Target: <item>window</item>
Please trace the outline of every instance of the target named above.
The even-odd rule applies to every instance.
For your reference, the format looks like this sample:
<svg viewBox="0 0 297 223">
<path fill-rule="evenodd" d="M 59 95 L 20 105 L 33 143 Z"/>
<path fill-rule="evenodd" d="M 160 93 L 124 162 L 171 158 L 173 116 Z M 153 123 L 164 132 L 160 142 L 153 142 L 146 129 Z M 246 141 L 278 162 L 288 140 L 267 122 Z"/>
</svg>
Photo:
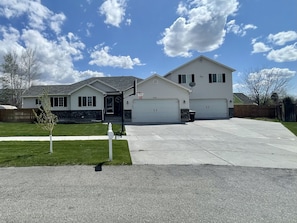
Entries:
<svg viewBox="0 0 297 223">
<path fill-rule="evenodd" d="M 93 104 L 93 98 L 89 96 L 88 99 L 88 106 L 92 106 Z"/>
<path fill-rule="evenodd" d="M 78 99 L 78 106 L 81 107 L 95 107 L 96 105 L 96 96 L 79 96 Z"/>
<path fill-rule="evenodd" d="M 52 97 L 50 98 L 51 106 L 52 107 L 67 107 L 67 97 Z"/>
<path fill-rule="evenodd" d="M 184 83 L 186 83 L 186 75 L 184 74 L 179 74 L 178 77 L 178 82 L 179 84 Z"/>
<path fill-rule="evenodd" d="M 41 105 L 41 100 L 37 98 L 35 100 L 35 104 L 37 105 Z"/>
<path fill-rule="evenodd" d="M 216 82 L 221 83 L 225 83 L 226 80 L 224 72 L 223 74 L 209 74 L 209 83 L 214 83 Z"/>
</svg>

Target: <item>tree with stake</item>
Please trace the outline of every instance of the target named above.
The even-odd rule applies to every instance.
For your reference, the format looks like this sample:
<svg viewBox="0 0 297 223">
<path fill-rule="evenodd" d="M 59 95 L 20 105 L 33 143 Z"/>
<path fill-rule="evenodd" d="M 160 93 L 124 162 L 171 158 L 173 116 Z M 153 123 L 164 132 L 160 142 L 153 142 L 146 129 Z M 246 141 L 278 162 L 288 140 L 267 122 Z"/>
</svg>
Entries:
<svg viewBox="0 0 297 223">
<path fill-rule="evenodd" d="M 58 118 L 55 114 L 52 113 L 50 109 L 51 107 L 51 105 L 49 97 L 47 91 L 44 91 L 39 100 L 41 101 L 41 105 L 36 113 L 33 109 L 33 112 L 37 121 L 37 125 L 41 127 L 43 129 L 49 131 L 50 143 L 50 153 L 53 153 L 52 136 L 53 131 L 56 124 L 57 124 Z"/>
</svg>

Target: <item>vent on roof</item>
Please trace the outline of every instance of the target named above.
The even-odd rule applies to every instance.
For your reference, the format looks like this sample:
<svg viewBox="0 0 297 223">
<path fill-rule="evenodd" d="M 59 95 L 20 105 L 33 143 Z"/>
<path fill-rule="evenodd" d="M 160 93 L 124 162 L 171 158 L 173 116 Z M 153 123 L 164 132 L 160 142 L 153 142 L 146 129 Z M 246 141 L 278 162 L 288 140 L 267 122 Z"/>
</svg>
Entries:
<svg viewBox="0 0 297 223">
<path fill-rule="evenodd" d="M 153 82 L 154 84 L 158 84 L 158 80 L 156 79 L 154 79 Z"/>
</svg>

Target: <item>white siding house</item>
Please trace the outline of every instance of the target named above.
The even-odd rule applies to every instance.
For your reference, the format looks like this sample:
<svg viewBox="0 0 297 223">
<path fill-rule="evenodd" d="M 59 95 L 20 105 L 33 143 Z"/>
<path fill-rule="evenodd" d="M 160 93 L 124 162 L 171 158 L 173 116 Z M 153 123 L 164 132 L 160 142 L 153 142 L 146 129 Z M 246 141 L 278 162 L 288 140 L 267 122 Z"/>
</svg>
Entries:
<svg viewBox="0 0 297 223">
<path fill-rule="evenodd" d="M 190 103 L 190 109 L 196 112 L 195 119 L 204 119 L 227 118 L 232 117 L 233 113 L 233 101 L 232 78 L 232 74 L 235 70 L 208 58 L 203 56 L 201 56 L 171 71 L 165 75 L 166 78 L 187 88 L 191 89 L 191 93 L 189 97 Z"/>
<path fill-rule="evenodd" d="M 125 101 L 125 109 L 131 110 L 132 114 L 131 113 L 132 122 L 137 123 L 141 122 L 144 123 L 160 122 L 161 123 L 176 123 L 189 120 L 188 114 L 189 108 L 189 99 L 190 89 L 186 88 L 160 76 L 156 74 L 138 83 L 137 88 L 138 93 L 134 96 L 128 97 Z M 128 95 L 132 92 L 128 92 L 127 95 Z"/>
<path fill-rule="evenodd" d="M 203 119 L 226 118 L 232 117 L 233 111 L 232 75 L 233 69 L 208 58 L 201 56 L 169 72 L 163 77 L 155 74 L 144 80 L 130 76 L 106 77 L 95 77 L 69 85 L 33 86 L 26 91 L 22 97 L 23 108 L 37 108 L 40 104 L 39 98 L 42 94 L 44 90 L 47 90 L 51 101 L 52 111 L 57 114 L 60 120 L 73 120 L 80 121 L 93 119 L 107 121 L 113 120 L 120 121 L 123 117 L 125 122 L 144 123 L 172 123 L 185 122 L 190 119 L 190 109 L 196 112 L 195 119 Z M 132 93 L 137 91 L 136 96 Z"/>
</svg>

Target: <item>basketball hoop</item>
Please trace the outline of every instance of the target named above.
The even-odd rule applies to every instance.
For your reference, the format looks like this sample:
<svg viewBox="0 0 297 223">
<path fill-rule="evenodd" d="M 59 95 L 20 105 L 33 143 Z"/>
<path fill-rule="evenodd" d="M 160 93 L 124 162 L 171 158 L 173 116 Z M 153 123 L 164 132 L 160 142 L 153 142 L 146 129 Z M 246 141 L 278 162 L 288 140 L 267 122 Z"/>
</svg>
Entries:
<svg viewBox="0 0 297 223">
<path fill-rule="evenodd" d="M 138 99 L 142 99 L 144 94 L 143 92 L 137 92 Z"/>
</svg>

